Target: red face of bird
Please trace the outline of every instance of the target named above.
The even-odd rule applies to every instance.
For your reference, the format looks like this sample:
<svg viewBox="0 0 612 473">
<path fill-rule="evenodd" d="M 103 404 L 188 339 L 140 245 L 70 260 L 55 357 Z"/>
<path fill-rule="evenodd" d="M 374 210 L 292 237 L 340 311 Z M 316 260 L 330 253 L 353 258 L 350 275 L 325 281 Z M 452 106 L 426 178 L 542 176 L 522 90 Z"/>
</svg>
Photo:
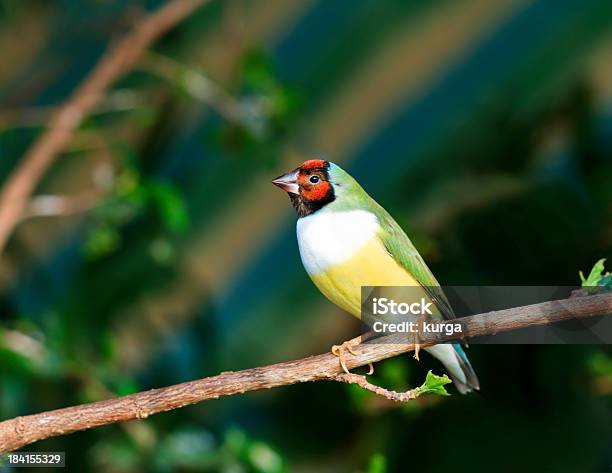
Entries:
<svg viewBox="0 0 612 473">
<path fill-rule="evenodd" d="M 287 192 L 299 216 L 302 217 L 310 214 L 321 208 L 335 199 L 333 186 L 329 178 L 329 162 L 324 160 L 310 160 L 305 162 L 299 167 L 294 170 L 280 176 L 271 182 Z"/>
</svg>

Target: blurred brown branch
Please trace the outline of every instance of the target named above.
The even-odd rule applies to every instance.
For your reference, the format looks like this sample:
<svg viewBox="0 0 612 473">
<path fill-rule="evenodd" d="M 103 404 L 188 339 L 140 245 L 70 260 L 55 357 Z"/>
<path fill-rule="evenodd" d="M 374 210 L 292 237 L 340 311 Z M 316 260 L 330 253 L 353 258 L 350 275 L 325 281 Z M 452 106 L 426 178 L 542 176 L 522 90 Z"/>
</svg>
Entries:
<svg viewBox="0 0 612 473">
<path fill-rule="evenodd" d="M 108 49 L 91 72 L 62 107 L 53 115 L 46 130 L 27 152 L 8 179 L 0 195 L 0 253 L 2 252 L 15 226 L 20 220 L 29 200 L 31 194 L 44 173 L 58 155 L 68 144 L 74 131 L 95 108 L 104 96 L 108 88 L 118 79 L 133 68 L 146 48 L 186 17 L 209 0 L 172 0 L 144 18 L 129 34 Z"/>
<path fill-rule="evenodd" d="M 86 212 L 96 207 L 110 190 L 115 180 L 115 176 L 112 169 L 109 165 L 99 164 L 93 168 L 92 179 L 92 187 L 83 190 L 70 195 L 57 195 L 53 194 L 45 195 L 38 195 L 31 198 L 23 212 L 21 220 L 43 217 L 47 217 L 66 216 Z"/>
<path fill-rule="evenodd" d="M 12 451 L 42 439 L 109 424 L 147 418 L 151 415 L 208 400 L 253 391 L 304 382 L 329 380 L 357 384 L 364 388 L 394 400 L 408 400 L 414 397 L 409 393 L 395 393 L 368 383 L 363 376 L 342 373 L 337 357 L 329 353 L 298 360 L 234 372 L 227 372 L 211 377 L 98 402 L 15 418 L 0 423 L 0 454 Z M 612 313 L 612 292 L 602 294 L 577 297 L 480 314 L 453 320 L 461 324 L 463 337 L 483 336 L 533 326 L 548 324 L 576 318 L 606 315 Z M 352 368 L 359 367 L 413 350 L 413 344 L 405 344 L 405 333 L 386 337 L 385 343 L 364 343 L 355 347 L 356 356 L 347 356 L 347 367 Z M 420 340 L 422 345 L 427 346 L 454 338 L 441 333 L 422 333 Z"/>
<path fill-rule="evenodd" d="M 75 214 L 88 211 L 95 207 L 101 201 L 101 194 L 95 190 L 86 190 L 73 195 L 40 195 L 30 200 L 21 218 L 24 220 L 39 217 L 63 216 Z"/>
</svg>

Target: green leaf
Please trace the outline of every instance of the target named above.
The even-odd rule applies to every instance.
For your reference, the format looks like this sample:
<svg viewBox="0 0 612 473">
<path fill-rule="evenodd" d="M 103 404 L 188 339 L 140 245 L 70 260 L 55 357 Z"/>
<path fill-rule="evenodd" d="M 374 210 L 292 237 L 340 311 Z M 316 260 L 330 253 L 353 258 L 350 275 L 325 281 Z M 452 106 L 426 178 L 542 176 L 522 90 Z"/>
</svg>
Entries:
<svg viewBox="0 0 612 473">
<path fill-rule="evenodd" d="M 152 241 L 149 247 L 149 251 L 152 257 L 158 264 L 163 265 L 167 265 L 171 264 L 174 260 L 175 256 L 175 249 L 170 241 L 162 238 L 157 238 Z"/>
<path fill-rule="evenodd" d="M 166 227 L 173 232 L 177 233 L 181 233 L 185 231 L 189 224 L 189 219 L 184 201 L 182 197 L 174 187 L 168 184 L 160 182 L 152 183 L 149 190 L 152 201 L 156 204 L 158 210 Z"/>
<path fill-rule="evenodd" d="M 427 393 L 431 393 L 444 396 L 448 396 L 450 395 L 444 386 L 452 382 L 449 377 L 445 374 L 441 376 L 436 375 L 430 370 L 427 374 L 425 381 L 418 389 L 418 396 Z"/>
<path fill-rule="evenodd" d="M 612 276 L 609 272 L 604 274 L 605 269 L 604 264 L 607 259 L 603 258 L 596 262 L 591 271 L 589 275 L 586 280 L 581 270 L 579 273 L 583 287 L 604 286 L 612 285 Z"/>
<path fill-rule="evenodd" d="M 260 441 L 256 441 L 249 446 L 247 454 L 249 462 L 255 471 L 263 473 L 279 473 L 284 470 L 282 457 L 268 445 Z"/>
<path fill-rule="evenodd" d="M 121 237 L 118 231 L 113 226 L 102 224 L 93 230 L 88 237 L 85 243 L 85 253 L 88 258 L 95 259 L 100 258 L 109 254 L 116 250 L 121 244 Z"/>
<path fill-rule="evenodd" d="M 607 354 L 600 352 L 595 352 L 587 361 L 588 366 L 593 374 L 597 376 L 612 376 L 612 358 Z"/>
<path fill-rule="evenodd" d="M 375 453 L 370 459 L 367 470 L 367 473 L 385 473 L 387 470 L 387 465 L 386 458 L 380 453 Z"/>
</svg>

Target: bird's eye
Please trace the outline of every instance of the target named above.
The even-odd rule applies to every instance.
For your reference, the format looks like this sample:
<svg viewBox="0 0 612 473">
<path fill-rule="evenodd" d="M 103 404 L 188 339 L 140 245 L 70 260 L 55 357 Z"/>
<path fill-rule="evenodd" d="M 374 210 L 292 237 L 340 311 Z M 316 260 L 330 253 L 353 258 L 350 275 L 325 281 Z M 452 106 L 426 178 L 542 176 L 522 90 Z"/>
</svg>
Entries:
<svg viewBox="0 0 612 473">
<path fill-rule="evenodd" d="M 315 184 L 319 182 L 320 180 L 319 176 L 315 175 L 314 175 L 309 178 L 310 183 Z"/>
</svg>

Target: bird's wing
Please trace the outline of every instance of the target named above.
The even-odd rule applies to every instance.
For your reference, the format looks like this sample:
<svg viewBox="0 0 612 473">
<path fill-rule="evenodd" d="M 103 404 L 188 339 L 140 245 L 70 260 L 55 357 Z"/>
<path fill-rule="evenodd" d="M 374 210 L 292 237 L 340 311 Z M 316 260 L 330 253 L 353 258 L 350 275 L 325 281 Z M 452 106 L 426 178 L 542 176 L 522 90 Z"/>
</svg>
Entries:
<svg viewBox="0 0 612 473">
<path fill-rule="evenodd" d="M 381 230 L 378 236 L 389 254 L 393 259 L 416 279 L 436 305 L 445 319 L 450 319 L 455 318 L 454 312 L 438 282 L 406 234 L 393 218 L 380 206 L 377 203 L 374 211 L 381 225 Z"/>
</svg>

